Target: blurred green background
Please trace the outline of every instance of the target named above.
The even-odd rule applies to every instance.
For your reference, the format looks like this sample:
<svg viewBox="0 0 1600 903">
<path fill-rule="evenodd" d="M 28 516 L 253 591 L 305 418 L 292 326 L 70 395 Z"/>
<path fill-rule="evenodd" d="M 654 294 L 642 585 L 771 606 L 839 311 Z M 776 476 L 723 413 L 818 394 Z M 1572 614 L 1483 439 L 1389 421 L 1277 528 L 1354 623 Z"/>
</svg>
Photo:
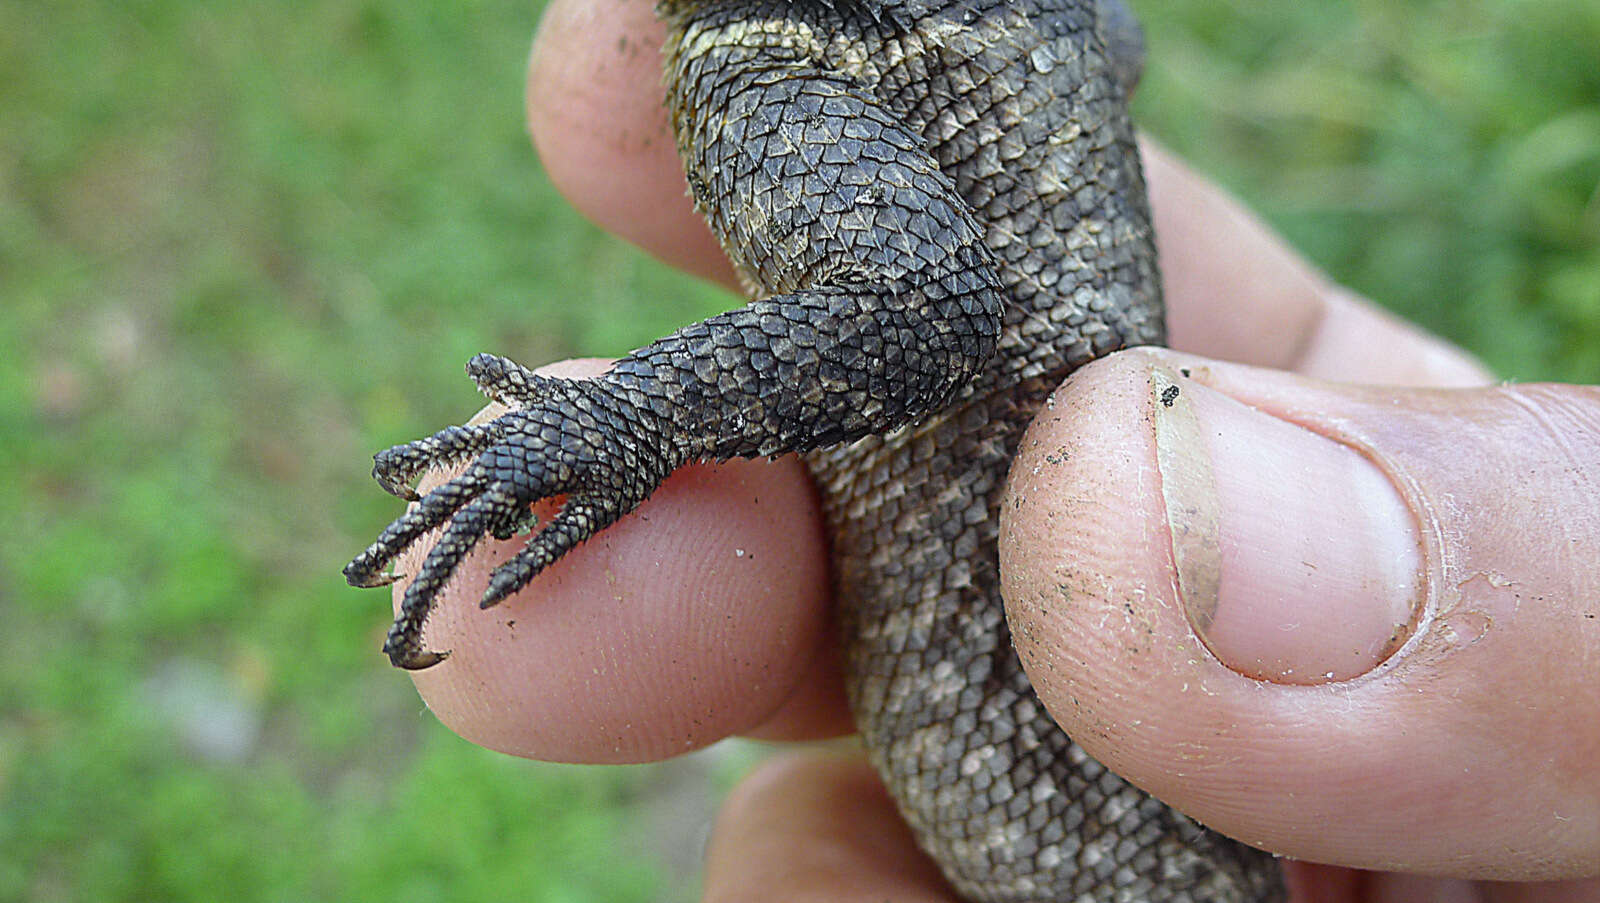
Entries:
<svg viewBox="0 0 1600 903">
<path fill-rule="evenodd" d="M 400 507 L 367 479 L 370 453 L 464 418 L 480 403 L 460 367 L 473 352 L 492 349 L 531 364 L 570 354 L 615 354 L 733 302 L 600 234 L 565 206 L 545 181 L 522 130 L 521 74 L 540 3 L 328 0 L 291 4 L 2 0 L 0 7 L 0 563 L 0 900 L 682 900 L 693 888 L 661 837 L 686 834 L 721 767 L 590 769 L 525 763 L 475 749 L 442 729 L 377 651 L 388 617 L 387 596 L 346 589 L 338 570 Z M 1590 0 L 1364 0 L 1315 3 L 1138 2 L 1152 55 L 1138 110 L 1144 126 L 1236 191 L 1336 278 L 1473 350 L 1508 378 L 1600 382 L 1600 5 Z"/>
</svg>

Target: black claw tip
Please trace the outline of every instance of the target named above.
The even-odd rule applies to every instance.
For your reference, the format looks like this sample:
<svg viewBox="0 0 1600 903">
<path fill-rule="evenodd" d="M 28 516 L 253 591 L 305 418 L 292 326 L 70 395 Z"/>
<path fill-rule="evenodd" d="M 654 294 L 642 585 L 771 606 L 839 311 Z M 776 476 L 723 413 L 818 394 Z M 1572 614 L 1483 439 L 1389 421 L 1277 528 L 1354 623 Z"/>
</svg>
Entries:
<svg viewBox="0 0 1600 903">
<path fill-rule="evenodd" d="M 479 609 L 488 609 L 497 605 L 505 599 L 525 586 L 542 568 L 536 569 L 530 574 L 512 576 L 518 560 L 514 560 L 503 565 L 491 574 L 489 584 L 479 601 Z"/>
<path fill-rule="evenodd" d="M 419 501 L 422 496 L 406 482 L 392 478 L 387 471 L 389 467 L 385 464 L 375 464 L 372 475 L 375 480 L 383 490 L 408 502 Z"/>
<path fill-rule="evenodd" d="M 497 605 L 527 584 L 528 580 L 519 582 L 505 579 L 505 575 L 496 572 L 491 578 L 489 585 L 480 599 L 479 604 L 480 609 L 488 609 Z"/>
<path fill-rule="evenodd" d="M 412 671 L 424 670 L 435 666 L 449 657 L 450 653 L 446 652 L 423 652 L 403 661 L 397 661 L 391 656 L 391 662 L 400 668 Z"/>
<path fill-rule="evenodd" d="M 374 573 L 358 559 L 347 564 L 343 570 L 343 574 L 350 586 L 358 588 L 376 588 L 390 585 L 405 575 L 395 574 Z"/>
<path fill-rule="evenodd" d="M 383 650 L 388 656 L 393 666 L 404 670 L 417 671 L 428 669 L 447 659 L 451 655 L 449 651 L 437 652 L 417 650 L 406 651 L 392 648 L 386 643 Z"/>
</svg>

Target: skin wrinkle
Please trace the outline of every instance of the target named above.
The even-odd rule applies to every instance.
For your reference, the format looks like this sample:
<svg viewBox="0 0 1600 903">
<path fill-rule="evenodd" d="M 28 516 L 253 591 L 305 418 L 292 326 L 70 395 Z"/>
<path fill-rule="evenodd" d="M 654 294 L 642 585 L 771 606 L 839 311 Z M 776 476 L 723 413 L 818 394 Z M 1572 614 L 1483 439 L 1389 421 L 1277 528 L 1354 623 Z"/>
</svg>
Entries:
<svg viewBox="0 0 1600 903">
<path fill-rule="evenodd" d="M 1592 488 L 1593 484 L 1584 467 L 1587 462 L 1574 446 L 1575 438 L 1586 433 L 1592 434 L 1600 429 L 1600 424 L 1594 423 L 1570 425 L 1565 429 L 1553 420 L 1553 412 L 1546 412 L 1551 402 L 1557 400 L 1541 386 L 1528 386 L 1506 391 L 1505 396 L 1508 401 L 1520 409 L 1528 425 L 1533 427 L 1561 452 L 1569 466 L 1569 472 L 1580 480 L 1583 488 Z M 1541 404 L 1534 404 L 1529 394 L 1542 395 Z"/>
<path fill-rule="evenodd" d="M 1305 277 L 1310 284 L 1306 293 L 1311 302 L 1300 306 L 1310 315 L 1301 323 L 1301 330 L 1290 345 L 1285 363 L 1281 369 L 1300 373 L 1311 359 L 1332 317 L 1332 306 L 1329 300 L 1331 286 L 1327 279 L 1318 272 L 1308 272 Z"/>
</svg>

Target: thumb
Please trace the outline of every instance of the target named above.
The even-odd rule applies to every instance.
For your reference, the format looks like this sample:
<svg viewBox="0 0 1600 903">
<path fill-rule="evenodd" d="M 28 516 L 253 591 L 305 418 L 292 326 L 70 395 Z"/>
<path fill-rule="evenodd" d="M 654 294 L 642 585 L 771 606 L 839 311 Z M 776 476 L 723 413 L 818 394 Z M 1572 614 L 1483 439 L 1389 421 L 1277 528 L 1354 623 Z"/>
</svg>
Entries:
<svg viewBox="0 0 1600 903">
<path fill-rule="evenodd" d="M 1551 385 L 1432 390 L 1348 386 L 1151 350 L 1116 355 L 1074 375 L 1028 432 L 1011 475 L 1002 517 L 1002 581 L 1018 652 L 1051 714 L 1096 758 L 1178 808 L 1225 833 L 1293 857 L 1359 867 L 1497 879 L 1549 879 L 1595 874 L 1600 853 L 1600 389 Z"/>
</svg>

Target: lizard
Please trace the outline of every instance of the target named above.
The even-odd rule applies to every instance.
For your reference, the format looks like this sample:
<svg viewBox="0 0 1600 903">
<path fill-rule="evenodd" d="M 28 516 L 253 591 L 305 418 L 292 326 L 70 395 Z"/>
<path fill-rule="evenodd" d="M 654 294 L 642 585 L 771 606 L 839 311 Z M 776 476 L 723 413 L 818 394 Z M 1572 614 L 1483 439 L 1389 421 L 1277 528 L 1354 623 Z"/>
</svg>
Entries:
<svg viewBox="0 0 1600 903">
<path fill-rule="evenodd" d="M 754 300 L 638 348 L 594 379 L 547 378 L 502 357 L 480 353 L 466 367 L 482 392 L 511 410 L 483 424 L 453 427 L 375 455 L 373 475 L 385 490 L 415 503 L 344 569 L 352 586 L 385 586 L 394 556 L 435 528 L 444 529 L 407 588 L 383 649 L 398 668 L 432 668 L 450 653 L 425 648 L 422 629 L 439 591 L 482 537 L 531 533 L 523 550 L 493 573 L 481 603 L 487 608 L 519 589 L 567 551 L 635 508 L 675 468 L 692 461 L 802 453 L 824 497 L 843 632 L 848 695 L 867 752 L 921 843 L 959 894 L 972 901 L 1279 901 L 1286 893 L 1274 858 L 1203 828 L 1098 764 L 1049 719 L 1012 648 L 999 593 L 997 511 L 1009 463 L 1029 422 L 1052 390 L 1077 367 L 1120 348 L 1165 340 L 1160 288 L 1147 200 L 1127 104 L 1143 60 L 1138 26 L 1117 0 L 657 0 L 669 32 L 664 51 L 667 104 L 691 194 Z M 409 483 L 426 469 L 466 462 L 463 473 L 420 497 Z M 546 522 L 533 524 L 530 504 L 560 494 L 566 501 Z"/>
</svg>

